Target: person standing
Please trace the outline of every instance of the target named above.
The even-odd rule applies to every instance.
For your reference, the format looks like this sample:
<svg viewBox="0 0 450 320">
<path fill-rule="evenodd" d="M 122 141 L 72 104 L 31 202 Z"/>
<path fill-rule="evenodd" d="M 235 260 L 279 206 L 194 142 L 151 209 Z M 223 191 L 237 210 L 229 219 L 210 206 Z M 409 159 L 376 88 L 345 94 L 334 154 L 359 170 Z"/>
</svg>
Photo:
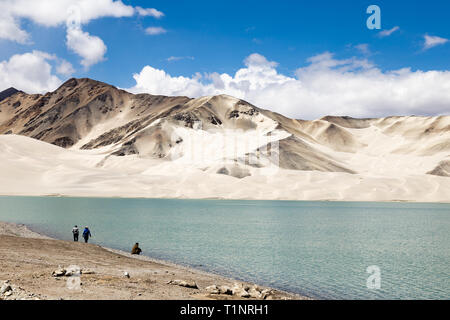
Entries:
<svg viewBox="0 0 450 320">
<path fill-rule="evenodd" d="M 76 224 L 72 230 L 74 242 L 78 242 L 79 234 L 79 230 L 77 226 Z"/>
<path fill-rule="evenodd" d="M 89 226 L 86 226 L 83 232 L 83 237 L 85 241 L 85 243 L 88 243 L 89 237 L 92 237 L 91 233 L 88 227 Z"/>
</svg>

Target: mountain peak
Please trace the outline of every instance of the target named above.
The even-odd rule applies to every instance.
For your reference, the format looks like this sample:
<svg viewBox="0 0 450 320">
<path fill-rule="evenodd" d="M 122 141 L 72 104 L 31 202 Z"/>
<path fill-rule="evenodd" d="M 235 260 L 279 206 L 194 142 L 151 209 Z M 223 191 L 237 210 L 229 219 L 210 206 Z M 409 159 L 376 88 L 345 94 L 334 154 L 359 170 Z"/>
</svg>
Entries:
<svg viewBox="0 0 450 320">
<path fill-rule="evenodd" d="M 21 91 L 16 89 L 16 88 L 11 87 L 5 90 L 0 92 L 0 101 L 2 101 L 16 93 L 21 92 Z"/>
<path fill-rule="evenodd" d="M 57 91 L 61 89 L 74 88 L 78 86 L 89 86 L 93 87 L 94 86 L 115 87 L 106 83 L 88 78 L 70 78 L 60 86 L 57 90 Z"/>
</svg>

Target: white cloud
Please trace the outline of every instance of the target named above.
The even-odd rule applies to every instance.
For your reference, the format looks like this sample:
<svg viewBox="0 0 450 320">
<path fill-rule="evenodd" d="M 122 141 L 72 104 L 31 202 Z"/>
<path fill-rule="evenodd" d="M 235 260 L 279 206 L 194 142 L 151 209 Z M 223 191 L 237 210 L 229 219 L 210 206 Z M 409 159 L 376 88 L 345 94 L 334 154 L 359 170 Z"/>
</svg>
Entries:
<svg viewBox="0 0 450 320">
<path fill-rule="evenodd" d="M 149 27 L 145 29 L 146 34 L 151 35 L 158 35 L 163 34 L 167 32 L 168 31 L 161 27 Z"/>
<path fill-rule="evenodd" d="M 141 7 L 136 7 L 136 11 L 139 15 L 144 16 L 151 16 L 158 19 L 164 16 L 164 13 L 153 8 L 149 8 L 145 9 Z"/>
<path fill-rule="evenodd" d="M 0 39 L 4 39 L 17 42 L 23 44 L 29 43 L 29 38 L 30 38 L 28 33 L 20 29 L 20 26 L 17 20 L 11 16 L 1 11 L 2 7 L 0 5 Z"/>
<path fill-rule="evenodd" d="M 78 55 L 83 58 L 81 64 L 87 69 L 92 65 L 104 60 L 104 55 L 106 54 L 107 48 L 103 41 L 99 37 L 93 36 L 86 32 L 82 31 L 80 27 L 68 27 L 67 31 L 66 40 L 67 47 Z"/>
<path fill-rule="evenodd" d="M 254 53 L 245 58 L 244 63 L 247 67 L 252 67 L 269 68 L 273 68 L 278 66 L 278 63 L 271 61 L 273 62 L 268 61 L 265 57 L 257 53 Z"/>
<path fill-rule="evenodd" d="M 74 10 L 78 11 L 81 24 L 86 24 L 93 20 L 104 17 L 131 17 L 135 12 L 133 7 L 123 4 L 122 1 L 104 0 L 38 0 L 0 0 L 0 11 L 5 16 L 11 17 L 15 19 L 28 19 L 40 25 L 51 27 L 59 26 L 65 24 L 67 20 L 72 14 Z"/>
<path fill-rule="evenodd" d="M 379 37 L 387 37 L 391 35 L 393 33 L 399 30 L 400 28 L 397 26 L 396 26 L 392 28 L 387 30 L 380 31 L 378 34 Z"/>
<path fill-rule="evenodd" d="M 336 59 L 332 53 L 327 52 L 309 58 L 307 66 L 297 69 L 294 77 L 281 74 L 276 70 L 277 64 L 258 54 L 252 54 L 244 60 L 245 66 L 232 75 L 215 73 L 203 75 L 197 74 L 191 77 L 171 76 L 164 71 L 147 66 L 133 76 L 137 84 L 130 91 L 135 92 L 168 95 L 183 95 L 195 97 L 225 93 L 249 101 L 257 106 L 275 111 L 291 117 L 311 119 L 330 114 L 337 115 L 347 115 L 357 117 L 376 117 L 392 115 L 432 115 L 449 113 L 450 100 L 450 71 L 412 71 L 408 69 L 383 71 L 364 59 L 357 58 L 343 59 Z"/>
<path fill-rule="evenodd" d="M 424 35 L 424 50 L 430 49 L 430 48 L 447 43 L 450 40 L 448 39 L 436 36 L 434 36 Z"/>
<path fill-rule="evenodd" d="M 33 51 L 28 53 L 12 55 L 9 60 L 1 61 L 0 64 L 0 90 L 1 90 L 11 87 L 30 93 L 42 93 L 55 90 L 62 82 L 58 77 L 52 74 L 52 67 L 49 62 L 57 61 L 57 57 L 41 51 Z"/>
<path fill-rule="evenodd" d="M 126 5 L 120 0 L 38 0 L 0 0 L 0 39 L 4 39 L 19 42 L 17 43 L 25 44 L 30 42 L 30 36 L 26 31 L 21 28 L 21 20 L 27 19 L 39 25 L 50 27 L 57 27 L 65 25 L 71 25 L 71 28 L 67 27 L 67 33 L 66 42 L 69 48 L 82 57 L 82 65 L 88 67 L 98 62 L 103 60 L 103 56 L 106 51 L 106 47 L 102 40 L 96 36 L 92 36 L 81 30 L 81 26 L 87 24 L 93 20 L 106 17 L 112 17 L 116 18 L 125 17 L 130 17 L 136 14 L 151 16 L 158 18 L 164 15 L 163 13 L 153 8 L 148 9 Z M 91 53 L 77 45 L 82 43 L 87 44 L 89 49 L 95 50 Z"/>
<path fill-rule="evenodd" d="M 369 55 L 370 53 L 369 45 L 367 44 L 360 44 L 353 46 L 360 51 L 362 53 L 366 55 Z"/>
<path fill-rule="evenodd" d="M 138 92 L 145 92 L 164 95 L 186 95 L 194 97 L 200 96 L 205 93 L 205 89 L 201 83 L 195 78 L 181 77 L 183 76 L 176 77 L 172 77 L 163 70 L 156 69 L 150 66 L 145 66 L 140 73 L 133 76 L 137 83 L 135 87 L 129 91 Z"/>
<path fill-rule="evenodd" d="M 172 56 L 166 59 L 169 62 L 184 60 L 192 60 L 196 59 L 192 56 Z"/>
<path fill-rule="evenodd" d="M 71 63 L 63 59 L 61 59 L 56 69 L 56 71 L 57 73 L 67 77 L 73 74 L 75 71 Z"/>
</svg>

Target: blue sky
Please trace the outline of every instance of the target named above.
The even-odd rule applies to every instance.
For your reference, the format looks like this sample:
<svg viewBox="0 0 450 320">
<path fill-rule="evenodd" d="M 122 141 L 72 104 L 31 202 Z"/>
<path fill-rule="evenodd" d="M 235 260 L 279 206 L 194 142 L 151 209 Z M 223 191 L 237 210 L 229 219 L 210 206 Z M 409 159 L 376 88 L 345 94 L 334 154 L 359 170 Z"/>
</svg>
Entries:
<svg viewBox="0 0 450 320">
<path fill-rule="evenodd" d="M 123 88 L 131 88 L 137 84 L 132 74 L 139 74 L 146 65 L 174 76 L 182 76 L 190 78 L 196 73 L 209 74 L 214 72 L 233 76 L 240 68 L 245 68 L 243 60 L 254 52 L 266 58 L 268 62 L 276 62 L 277 74 L 295 78 L 298 69 L 309 66 L 308 58 L 328 52 L 333 54 L 334 59 L 366 59 L 382 73 L 409 67 L 412 72 L 419 70 L 426 71 L 434 70 L 448 71 L 450 66 L 450 41 L 424 50 L 424 35 L 450 39 L 450 1 L 440 0 L 416 1 L 327 1 L 323 0 L 313 1 L 215 1 L 191 0 L 137 1 L 122 0 L 123 4 L 133 7 L 154 8 L 163 13 L 162 17 L 134 15 L 120 17 L 100 16 L 82 24 L 82 31 L 102 40 L 107 49 L 103 60 L 92 64 L 87 68 L 80 64 L 82 57 L 67 46 L 65 23 L 55 23 L 50 27 L 38 22 L 39 17 L 15 16 L 21 29 L 29 33 L 29 41 L 24 43 L 0 37 L 0 61 L 7 62 L 13 55 L 22 54 L 35 50 L 53 55 L 70 63 L 74 72 L 62 75 L 52 73 L 61 80 L 71 76 L 92 78 L 110 83 Z M 367 14 L 366 9 L 371 3 L 381 7 L 381 18 L 382 30 L 399 29 L 388 36 L 380 37 L 379 30 L 369 30 L 366 26 Z M 159 27 L 165 29 L 165 34 L 148 35 L 145 30 L 150 27 Z M 49 64 L 55 69 L 58 59 L 48 59 Z M 3 5 L 12 7 L 7 0 L 0 0 Z M 169 62 L 168 57 L 177 57 Z"/>
</svg>

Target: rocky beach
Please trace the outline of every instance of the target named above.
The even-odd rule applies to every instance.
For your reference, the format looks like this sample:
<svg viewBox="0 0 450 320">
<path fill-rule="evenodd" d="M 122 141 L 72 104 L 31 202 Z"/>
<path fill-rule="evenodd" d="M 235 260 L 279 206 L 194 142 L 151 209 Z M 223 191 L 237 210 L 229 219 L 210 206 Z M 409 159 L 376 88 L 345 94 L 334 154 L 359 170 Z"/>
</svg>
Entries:
<svg viewBox="0 0 450 320">
<path fill-rule="evenodd" d="M 250 299 L 261 300 L 308 299 L 301 296 L 226 278 L 194 269 L 154 260 L 144 256 L 133 256 L 125 252 L 101 247 L 97 245 L 56 240 L 34 232 L 25 226 L 0 222 L 0 300 L 200 300 Z"/>
</svg>

